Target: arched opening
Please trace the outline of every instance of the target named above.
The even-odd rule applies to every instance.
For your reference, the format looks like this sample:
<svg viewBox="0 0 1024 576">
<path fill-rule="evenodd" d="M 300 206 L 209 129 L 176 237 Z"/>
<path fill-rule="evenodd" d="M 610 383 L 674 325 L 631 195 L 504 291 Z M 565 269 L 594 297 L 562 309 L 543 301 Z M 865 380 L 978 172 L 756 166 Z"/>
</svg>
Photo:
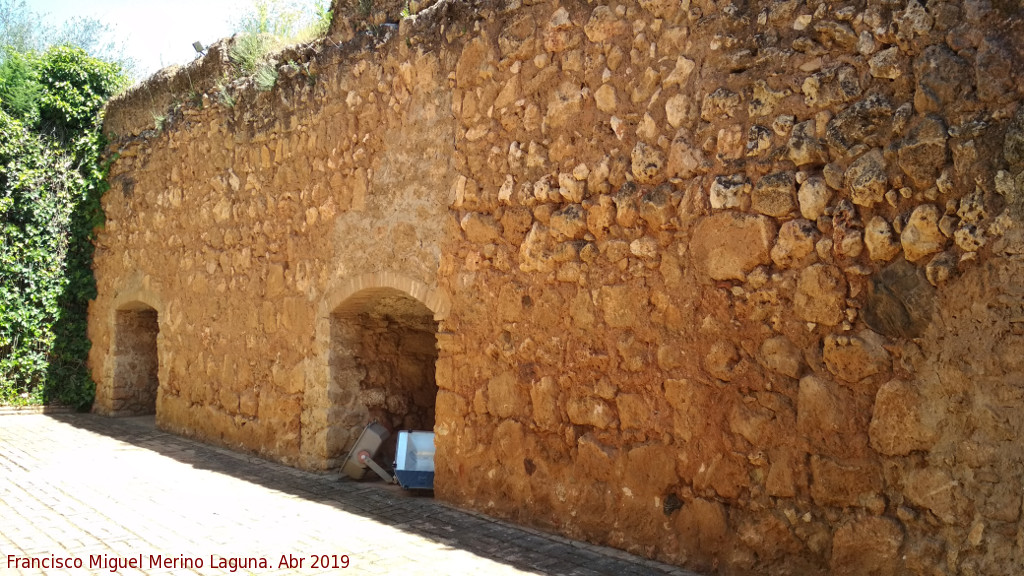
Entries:
<svg viewBox="0 0 1024 576">
<path fill-rule="evenodd" d="M 157 338 L 159 330 L 157 310 L 140 303 L 134 303 L 116 311 L 115 323 L 114 364 L 112 394 L 112 413 L 119 415 L 140 415 L 155 414 L 159 384 L 159 364 L 157 348 Z"/>
<path fill-rule="evenodd" d="M 380 460 L 389 463 L 394 455 L 394 446 L 398 430 L 433 430 L 435 422 L 435 407 L 438 388 L 436 382 L 437 338 L 438 324 L 432 311 L 423 303 L 402 291 L 392 288 L 369 288 L 358 292 L 346 299 L 331 315 L 331 348 L 330 357 L 332 402 L 336 419 L 331 425 L 342 427 L 341 434 L 347 441 L 338 443 L 330 457 L 340 458 L 368 422 L 376 421 L 388 428 L 393 434 L 381 451 Z"/>
</svg>

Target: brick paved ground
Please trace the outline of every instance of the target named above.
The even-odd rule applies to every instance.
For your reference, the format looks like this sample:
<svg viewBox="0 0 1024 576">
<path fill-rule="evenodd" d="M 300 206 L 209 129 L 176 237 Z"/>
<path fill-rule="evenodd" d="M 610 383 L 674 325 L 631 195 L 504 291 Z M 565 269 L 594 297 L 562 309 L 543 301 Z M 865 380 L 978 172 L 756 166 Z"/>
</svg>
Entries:
<svg viewBox="0 0 1024 576">
<path fill-rule="evenodd" d="M 672 574 L 686 576 L 693 574 L 612 550 L 562 539 L 458 510 L 427 497 L 415 496 L 383 483 L 357 483 L 294 469 L 156 431 L 152 418 L 111 419 L 90 415 L 58 414 L 54 415 L 0 415 L 0 574 L 111 574 L 111 569 L 88 568 L 91 555 L 126 559 L 142 557 L 143 570 L 119 569 L 116 574 L 232 574 L 231 568 L 210 568 L 219 558 L 246 557 L 266 558 L 271 569 L 237 569 L 234 574 L 296 574 L 509 575 L 513 574 L 630 575 Z M 81 559 L 84 569 L 18 570 L 7 556 Z M 149 568 L 149 556 L 201 558 L 205 566 L 198 570 Z M 349 555 L 349 569 L 311 569 L 313 555 Z M 282 555 L 304 559 L 302 569 L 277 569 Z"/>
</svg>

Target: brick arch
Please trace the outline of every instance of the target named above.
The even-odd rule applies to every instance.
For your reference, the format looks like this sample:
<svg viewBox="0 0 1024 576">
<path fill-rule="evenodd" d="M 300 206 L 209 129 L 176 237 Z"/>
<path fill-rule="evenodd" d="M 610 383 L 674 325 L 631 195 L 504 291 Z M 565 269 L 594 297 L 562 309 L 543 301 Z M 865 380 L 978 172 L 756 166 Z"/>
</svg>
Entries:
<svg viewBox="0 0 1024 576">
<path fill-rule="evenodd" d="M 443 320 L 448 316 L 451 306 L 450 298 L 442 289 L 431 287 L 424 283 L 396 273 L 386 271 L 365 274 L 347 279 L 330 291 L 325 299 L 325 306 L 319 316 L 323 318 L 339 312 L 339 308 L 346 308 L 340 313 L 346 313 L 350 310 L 356 313 L 366 304 L 387 293 L 401 292 L 419 301 L 434 313 L 434 320 Z"/>
<path fill-rule="evenodd" d="M 150 289 L 139 287 L 134 288 L 121 291 L 117 293 L 112 303 L 110 315 L 112 320 L 118 311 L 127 310 L 136 310 L 148 308 L 155 310 L 158 314 L 163 315 L 164 309 L 161 297 Z"/>
</svg>

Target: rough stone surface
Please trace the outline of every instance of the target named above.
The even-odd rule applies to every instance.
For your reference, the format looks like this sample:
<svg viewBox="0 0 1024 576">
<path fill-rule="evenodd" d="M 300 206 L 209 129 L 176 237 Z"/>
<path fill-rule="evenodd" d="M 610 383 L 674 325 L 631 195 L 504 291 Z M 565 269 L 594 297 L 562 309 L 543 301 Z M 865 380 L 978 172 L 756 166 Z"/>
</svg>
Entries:
<svg viewBox="0 0 1024 576">
<path fill-rule="evenodd" d="M 845 278 L 838 268 L 824 264 L 814 264 L 804 269 L 798 279 L 796 294 L 793 301 L 794 309 L 799 318 L 809 322 L 813 322 L 831 326 L 840 323 L 842 316 L 842 309 L 845 302 L 847 289 Z"/>
<path fill-rule="evenodd" d="M 934 115 L 928 115 L 911 126 L 907 135 L 899 149 L 898 156 L 899 166 L 915 185 L 921 188 L 926 188 L 932 185 L 942 169 L 947 163 L 947 129 L 942 119 Z"/>
<path fill-rule="evenodd" d="M 692 145 L 685 135 L 680 134 L 671 142 L 666 167 L 666 171 L 669 176 L 685 179 L 691 178 L 698 173 L 704 164 L 703 153 Z"/>
<path fill-rule="evenodd" d="M 916 337 L 922 334 L 930 322 L 933 310 L 934 291 L 929 284 L 923 271 L 903 260 L 898 260 L 871 278 L 868 287 L 868 292 L 865 304 L 863 317 L 868 326 L 880 334 L 892 337 Z"/>
<path fill-rule="evenodd" d="M 964 96 L 973 84 L 969 65 L 946 45 L 940 44 L 927 47 L 914 61 L 913 65 L 917 83 L 917 89 L 914 95 L 914 106 L 920 112 L 941 112 L 943 107 Z"/>
<path fill-rule="evenodd" d="M 1006 160 L 1012 167 L 1017 168 L 1024 167 L 1024 106 L 1019 106 L 1016 116 L 1009 126 L 1004 137 L 1003 150 L 1003 155 Z"/>
<path fill-rule="evenodd" d="M 709 192 L 710 204 L 713 209 L 744 208 L 750 205 L 750 183 L 741 175 L 734 175 L 727 177 L 717 177 L 713 182 Z"/>
<path fill-rule="evenodd" d="M 616 110 L 617 102 L 617 97 L 615 89 L 611 84 L 604 84 L 594 92 L 596 107 L 603 112 L 611 114 Z"/>
<path fill-rule="evenodd" d="M 861 206 L 870 207 L 876 203 L 881 202 L 888 188 L 888 182 L 885 163 L 880 149 L 872 149 L 854 162 L 847 171 L 845 176 L 846 186 L 852 191 L 851 198 L 853 203 Z"/>
<path fill-rule="evenodd" d="M 796 209 L 796 192 L 794 180 L 794 175 L 790 172 L 782 172 L 765 176 L 755 185 L 751 193 L 751 208 L 755 211 L 765 215 L 778 218 L 786 216 Z"/>
<path fill-rule="evenodd" d="M 787 146 L 789 157 L 796 166 L 819 165 L 827 162 L 827 152 L 821 141 L 816 135 L 815 124 L 814 120 L 809 120 L 794 126 Z"/>
<path fill-rule="evenodd" d="M 930 204 L 924 204 L 914 209 L 902 231 L 900 239 L 904 254 L 908 261 L 915 262 L 929 255 L 942 250 L 946 243 L 946 238 L 939 229 L 940 210 L 935 206 Z"/>
<path fill-rule="evenodd" d="M 847 441 L 853 414 L 847 398 L 836 383 L 812 374 L 800 379 L 797 401 L 797 430 L 816 447 L 825 450 L 834 450 L 840 444 Z"/>
<path fill-rule="evenodd" d="M 794 378 L 799 378 L 803 363 L 801 351 L 785 336 L 777 336 L 764 341 L 761 347 L 759 357 L 763 365 L 770 370 Z"/>
<path fill-rule="evenodd" d="M 811 262 L 815 254 L 815 245 L 820 235 L 813 223 L 807 220 L 797 219 L 785 222 L 780 228 L 778 238 L 771 252 L 772 261 L 781 268 L 799 268 Z"/>
<path fill-rule="evenodd" d="M 336 21 L 332 38 L 283 50 L 276 85 L 262 92 L 249 80 L 226 81 L 230 40 L 185 70 L 169 71 L 111 102 L 105 115 L 112 163 L 94 262 L 98 292 L 89 312 L 97 412 L 113 414 L 144 392 L 118 339 L 151 342 L 144 365 L 156 368 L 156 418 L 161 427 L 307 469 L 334 469 L 369 420 L 435 430 L 437 497 L 477 511 L 721 574 L 935 573 L 1014 574 L 1021 519 L 1023 402 L 1015 385 L 1024 369 L 1024 323 L 1021 309 L 1024 119 L 1019 42 L 1024 26 L 1008 2 L 684 2 L 657 0 L 617 4 L 568 0 L 561 2 L 436 3 L 391 27 L 384 7 L 377 34 L 351 34 L 351 21 Z M 117 316 L 136 309 L 156 312 L 156 336 L 133 338 Z M 896 523 L 904 538 L 893 557 L 891 531 L 867 518 Z M 154 130 L 154 113 L 168 116 L 161 130 Z"/>
<path fill-rule="evenodd" d="M 892 120 L 893 108 L 890 102 L 883 96 L 876 94 L 872 94 L 840 112 L 829 121 L 826 126 L 826 140 L 830 148 L 839 154 L 844 155 L 864 145 L 873 145 L 880 140 L 880 136 L 884 133 L 884 129 Z"/>
<path fill-rule="evenodd" d="M 847 382 L 854 383 L 874 375 L 887 372 L 891 364 L 890 355 L 883 346 L 884 341 L 882 337 L 870 330 L 864 330 L 856 335 L 850 336 L 829 335 L 825 340 L 823 356 L 826 367 L 837 377 Z"/>
<path fill-rule="evenodd" d="M 912 383 L 892 379 L 881 387 L 876 395 L 869 432 L 872 447 L 880 453 L 888 455 L 906 455 L 915 450 L 929 450 L 938 438 L 938 431 L 935 426 L 936 419 L 923 404 L 923 398 Z"/>
<path fill-rule="evenodd" d="M 864 232 L 864 242 L 870 257 L 873 260 L 886 262 L 892 259 L 900 252 L 901 246 L 895 237 L 892 229 L 888 222 L 883 218 L 879 216 L 875 216 L 866 224 Z"/>
<path fill-rule="evenodd" d="M 904 480 L 904 493 L 907 499 L 911 504 L 930 511 L 943 522 L 949 524 L 966 520 L 959 516 L 959 506 L 958 501 L 959 483 L 953 479 L 947 471 L 942 469 L 929 467 L 909 471 Z"/>
<path fill-rule="evenodd" d="M 812 481 L 811 488 L 811 496 L 818 505 L 840 507 L 863 506 L 878 495 L 884 485 L 881 472 L 876 464 L 866 461 L 852 461 L 840 462 L 813 454 L 810 465 Z"/>
<path fill-rule="evenodd" d="M 899 50 L 896 46 L 877 52 L 869 61 L 869 68 L 871 75 L 877 78 L 883 78 L 893 80 L 897 79 L 904 74 L 903 67 L 900 62 L 901 55 Z"/>
<path fill-rule="evenodd" d="M 641 142 L 634 147 L 632 154 L 632 165 L 633 173 L 639 182 L 646 183 L 651 183 L 657 181 L 665 164 L 665 159 L 664 155 L 660 150 L 651 147 Z"/>
<path fill-rule="evenodd" d="M 810 177 L 800 185 L 798 195 L 801 215 L 806 219 L 812 221 L 816 221 L 819 217 L 823 215 L 832 197 L 832 192 L 826 184 L 825 180 L 821 177 Z"/>
<path fill-rule="evenodd" d="M 904 540 L 904 532 L 897 520 L 885 517 L 867 517 L 849 522 L 837 529 L 833 538 L 831 565 L 833 575 L 890 575 L 899 573 L 898 565 L 899 553 Z"/>
<path fill-rule="evenodd" d="M 749 215 L 730 211 L 718 213 L 703 219 L 695 227 L 690 249 L 698 266 L 714 280 L 742 279 L 756 266 L 770 262 L 770 251 L 774 240 L 776 229 L 774 223 L 766 217 Z M 717 233 L 710 233 L 713 229 Z"/>
</svg>

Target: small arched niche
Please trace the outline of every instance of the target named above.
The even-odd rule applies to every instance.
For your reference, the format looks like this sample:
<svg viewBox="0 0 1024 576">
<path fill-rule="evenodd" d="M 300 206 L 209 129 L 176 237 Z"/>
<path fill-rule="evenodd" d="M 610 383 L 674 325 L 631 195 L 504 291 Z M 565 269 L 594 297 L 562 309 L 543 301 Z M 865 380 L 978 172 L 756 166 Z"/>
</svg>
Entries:
<svg viewBox="0 0 1024 576">
<path fill-rule="evenodd" d="M 159 387 L 159 362 L 157 344 L 159 326 L 157 310 L 138 301 L 123 306 L 116 311 L 115 320 L 113 384 L 112 389 L 112 414 L 128 416 L 155 414 Z"/>
<path fill-rule="evenodd" d="M 404 429 L 419 430 L 434 430 L 437 391 L 436 374 L 438 324 L 432 311 L 419 300 L 400 290 L 389 288 L 366 288 L 345 299 L 331 314 L 331 339 L 330 362 L 332 400 L 341 421 L 332 422 L 333 426 L 343 426 L 349 445 L 367 422 L 376 420 L 393 432 Z M 382 459 L 393 457 L 394 434 L 382 451 Z M 332 457 L 345 456 L 339 452 Z"/>
</svg>

